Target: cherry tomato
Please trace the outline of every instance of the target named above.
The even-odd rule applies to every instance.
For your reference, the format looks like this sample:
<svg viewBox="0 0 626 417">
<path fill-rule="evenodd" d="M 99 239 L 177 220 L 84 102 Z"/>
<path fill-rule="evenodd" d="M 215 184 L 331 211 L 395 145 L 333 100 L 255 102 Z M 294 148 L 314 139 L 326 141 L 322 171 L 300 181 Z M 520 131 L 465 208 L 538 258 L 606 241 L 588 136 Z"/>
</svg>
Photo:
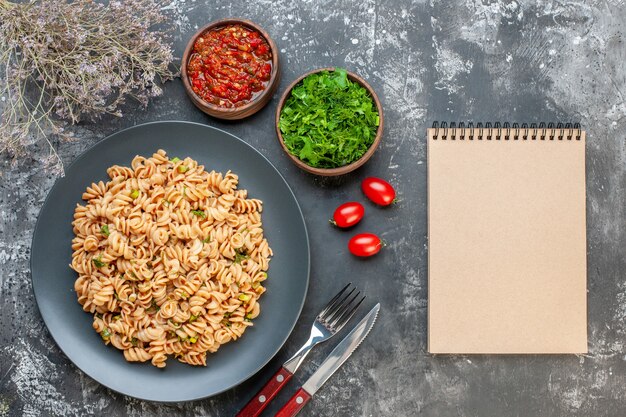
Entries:
<svg viewBox="0 0 626 417">
<path fill-rule="evenodd" d="M 357 202 L 348 202 L 341 205 L 334 211 L 333 218 L 330 222 L 334 225 L 341 228 L 346 228 L 351 227 L 357 224 L 363 218 L 364 214 L 364 206 Z"/>
<path fill-rule="evenodd" d="M 348 245 L 349 250 L 353 255 L 361 257 L 368 257 L 374 255 L 380 251 L 384 244 L 380 238 L 374 234 L 370 233 L 363 233 L 355 235 L 349 242 Z"/>
<path fill-rule="evenodd" d="M 367 177 L 362 182 L 362 190 L 369 199 L 376 204 L 383 206 L 387 206 L 393 203 L 396 197 L 396 193 L 393 187 L 387 181 L 374 177 Z"/>
</svg>

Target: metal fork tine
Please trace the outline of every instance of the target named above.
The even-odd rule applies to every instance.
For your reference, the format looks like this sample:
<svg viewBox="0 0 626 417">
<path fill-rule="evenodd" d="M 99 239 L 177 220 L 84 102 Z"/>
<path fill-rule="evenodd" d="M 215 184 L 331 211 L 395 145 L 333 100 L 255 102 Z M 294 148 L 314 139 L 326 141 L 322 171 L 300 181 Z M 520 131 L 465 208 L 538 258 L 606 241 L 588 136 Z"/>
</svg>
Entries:
<svg viewBox="0 0 626 417">
<path fill-rule="evenodd" d="M 351 306 L 355 300 L 359 297 L 360 293 L 361 292 L 357 292 L 354 296 L 345 302 L 332 318 L 329 318 L 328 323 L 330 327 L 334 329 L 342 316 L 347 312 L 351 310 Z"/>
<path fill-rule="evenodd" d="M 349 320 L 350 320 L 366 297 L 364 296 L 363 296 L 350 311 L 341 316 L 338 322 L 335 326 L 337 332 L 341 330 Z"/>
<path fill-rule="evenodd" d="M 352 288 L 352 290 L 350 291 L 339 300 L 336 303 L 322 318 L 322 320 L 328 322 L 334 318 L 339 310 L 346 304 L 354 292 L 357 291 L 358 294 L 357 288 Z"/>
<path fill-rule="evenodd" d="M 350 286 L 353 284 L 348 284 L 345 288 L 341 290 L 339 294 L 337 294 L 334 299 L 329 302 L 325 309 L 317 316 L 321 318 L 327 317 L 331 314 L 337 309 L 337 306 L 340 306 L 346 296 L 346 294 L 350 295 L 354 289 L 350 290 Z"/>
<path fill-rule="evenodd" d="M 342 295 L 351 285 L 351 283 L 348 283 L 345 287 L 330 300 L 322 311 L 318 314 L 318 318 L 324 317 Z"/>
<path fill-rule="evenodd" d="M 332 317 L 329 317 L 327 321 L 330 325 L 334 326 L 334 323 L 336 323 L 338 318 L 342 316 L 350 307 L 350 306 L 354 300 L 358 298 L 360 294 L 360 291 L 357 291 L 351 298 L 347 298 L 345 301 Z"/>
</svg>

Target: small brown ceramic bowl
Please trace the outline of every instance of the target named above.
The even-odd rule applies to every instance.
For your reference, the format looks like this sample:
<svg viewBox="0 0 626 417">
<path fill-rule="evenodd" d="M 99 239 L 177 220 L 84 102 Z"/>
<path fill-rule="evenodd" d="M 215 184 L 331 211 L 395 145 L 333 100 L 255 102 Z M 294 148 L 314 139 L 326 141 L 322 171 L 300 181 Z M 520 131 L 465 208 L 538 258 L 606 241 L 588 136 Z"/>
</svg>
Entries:
<svg viewBox="0 0 626 417">
<path fill-rule="evenodd" d="M 309 75 L 323 71 L 334 71 L 335 67 L 328 67 L 314 70 L 306 73 L 291 83 L 282 96 L 278 105 L 275 119 L 277 136 L 283 149 L 292 162 L 302 169 L 310 173 L 322 176 L 337 176 L 346 174 L 355 170 L 367 162 L 371 157 L 380 143 L 382 136 L 384 124 L 383 109 L 378 97 L 370 85 L 361 77 L 347 70 L 348 79 L 359 84 L 367 90 L 374 101 L 379 115 L 379 124 L 375 139 L 366 152 L 358 160 L 346 165 L 335 168 L 318 168 L 310 166 L 289 152 L 284 142 L 279 126 L 280 116 L 286 100 L 290 97 L 292 89 L 305 78 Z"/>
<path fill-rule="evenodd" d="M 258 111 L 267 104 L 275 92 L 280 80 L 279 54 L 276 45 L 267 32 L 257 25 L 249 20 L 233 18 L 228 18 L 212 22 L 203 27 L 194 34 L 189 41 L 183 54 L 182 61 L 181 76 L 186 92 L 194 104 L 201 110 L 207 114 L 214 117 L 227 120 L 238 120 L 250 116 Z M 226 108 L 217 106 L 202 99 L 192 90 L 189 78 L 187 74 L 187 67 L 193 47 L 198 37 L 208 30 L 222 26 L 232 25 L 237 24 L 247 27 L 260 33 L 269 44 L 272 55 L 272 70 L 269 82 L 265 90 L 255 97 L 249 102 L 239 107 Z"/>
</svg>

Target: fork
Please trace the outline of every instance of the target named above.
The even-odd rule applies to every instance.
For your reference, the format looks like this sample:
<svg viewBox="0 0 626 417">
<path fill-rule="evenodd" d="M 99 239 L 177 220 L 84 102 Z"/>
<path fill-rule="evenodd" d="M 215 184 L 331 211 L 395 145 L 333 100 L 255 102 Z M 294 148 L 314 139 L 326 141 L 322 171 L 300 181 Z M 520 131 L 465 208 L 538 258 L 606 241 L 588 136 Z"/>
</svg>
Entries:
<svg viewBox="0 0 626 417">
<path fill-rule="evenodd" d="M 246 405 L 235 417 L 258 417 L 267 405 L 287 383 L 292 377 L 312 348 L 316 345 L 329 339 L 341 330 L 353 315 L 365 298 L 365 295 L 359 299 L 360 292 L 354 287 L 350 290 L 351 284 L 349 283 L 333 298 L 329 302 L 316 318 L 312 326 L 310 335 L 306 343 L 288 360 L 282 366 L 265 385 Z"/>
</svg>

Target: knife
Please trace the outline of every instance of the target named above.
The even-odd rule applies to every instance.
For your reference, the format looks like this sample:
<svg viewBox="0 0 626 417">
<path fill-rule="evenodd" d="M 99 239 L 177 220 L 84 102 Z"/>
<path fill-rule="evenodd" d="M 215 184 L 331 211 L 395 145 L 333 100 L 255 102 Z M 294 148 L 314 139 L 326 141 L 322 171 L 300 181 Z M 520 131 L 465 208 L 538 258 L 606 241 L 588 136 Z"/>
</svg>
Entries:
<svg viewBox="0 0 626 417">
<path fill-rule="evenodd" d="M 370 311 L 355 327 L 335 348 L 328 356 L 311 377 L 307 381 L 279 411 L 274 417 L 292 417 L 297 415 L 311 398 L 319 389 L 350 356 L 353 352 L 368 335 L 376 320 L 380 308 L 380 304 L 376 304 Z"/>
</svg>

